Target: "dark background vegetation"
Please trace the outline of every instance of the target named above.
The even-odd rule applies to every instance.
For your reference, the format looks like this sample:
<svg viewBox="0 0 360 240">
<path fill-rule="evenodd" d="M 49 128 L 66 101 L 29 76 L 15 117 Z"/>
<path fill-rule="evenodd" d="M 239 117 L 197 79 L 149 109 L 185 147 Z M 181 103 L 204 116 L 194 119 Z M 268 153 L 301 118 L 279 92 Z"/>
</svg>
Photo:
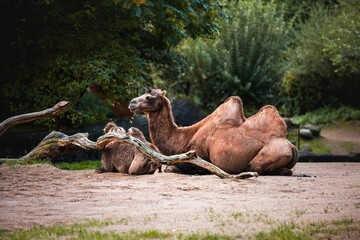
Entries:
<svg viewBox="0 0 360 240">
<path fill-rule="evenodd" d="M 92 0 L 88 1 L 32 0 L 1 0 L 0 5 L 1 42 L 0 67 L 0 120 L 17 114 L 45 109 L 62 100 L 71 101 L 71 107 L 59 117 L 38 121 L 39 125 L 50 128 L 73 127 L 100 122 L 110 118 L 127 115 L 126 106 L 128 100 L 144 92 L 148 87 L 155 86 L 167 90 L 172 97 L 183 97 L 193 100 L 206 112 L 210 112 L 225 99 L 231 95 L 240 95 L 249 113 L 266 104 L 274 104 L 285 117 L 300 114 L 326 107 L 330 109 L 343 106 L 359 110 L 360 67 L 360 2 L 355 0 L 332 1 L 328 0 L 287 1 L 245 0 L 234 1 L 196 0 Z"/>
</svg>

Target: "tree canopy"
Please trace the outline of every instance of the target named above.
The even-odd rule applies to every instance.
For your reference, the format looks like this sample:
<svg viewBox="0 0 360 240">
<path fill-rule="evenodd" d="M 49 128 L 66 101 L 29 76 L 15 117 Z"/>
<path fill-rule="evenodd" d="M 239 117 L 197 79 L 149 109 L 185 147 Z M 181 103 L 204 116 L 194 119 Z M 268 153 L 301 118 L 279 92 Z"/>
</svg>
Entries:
<svg viewBox="0 0 360 240">
<path fill-rule="evenodd" d="M 170 48 L 179 44 L 181 40 L 189 37 L 212 36 L 218 31 L 217 21 L 221 15 L 221 4 L 214 0 L 197 1 L 167 0 L 92 0 L 88 1 L 32 0 L 27 1 L 15 0 L 5 0 L 0 3 L 0 19 L 2 32 L 1 55 L 1 93 L 2 119 L 7 115 L 45 108 L 61 100 L 68 100 L 72 105 L 58 122 L 85 123 L 87 119 L 102 118 L 101 113 L 79 111 L 78 106 L 85 92 L 89 89 L 105 99 L 109 105 L 129 98 L 144 88 L 152 85 L 148 66 L 163 67 L 168 77 L 176 79 L 178 72 L 177 65 L 177 56 Z"/>
</svg>

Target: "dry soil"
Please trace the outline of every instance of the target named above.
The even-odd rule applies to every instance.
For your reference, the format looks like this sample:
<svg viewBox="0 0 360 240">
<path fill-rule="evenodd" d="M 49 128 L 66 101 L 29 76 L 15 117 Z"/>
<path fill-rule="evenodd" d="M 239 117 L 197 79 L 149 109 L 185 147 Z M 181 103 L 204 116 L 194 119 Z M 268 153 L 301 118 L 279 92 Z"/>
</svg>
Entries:
<svg viewBox="0 0 360 240">
<path fill-rule="evenodd" d="M 360 221 L 360 163 L 298 163 L 294 169 L 294 174 L 305 173 L 311 177 L 298 177 L 264 176 L 238 181 L 221 179 L 214 175 L 194 176 L 169 173 L 156 173 L 152 175 L 132 176 L 116 173 L 96 174 L 89 170 L 77 171 L 61 170 L 47 164 L 23 166 L 19 165 L 11 166 L 4 164 L 0 166 L 0 229 L 12 230 L 28 228 L 37 225 L 50 225 L 62 223 L 72 223 L 92 219 L 102 219 L 125 220 L 118 224 L 109 226 L 108 230 L 122 232 L 134 229 L 140 231 L 151 229 L 176 233 L 207 232 L 229 234 L 241 237 L 251 235 L 259 231 L 268 229 L 282 223 L 307 224 L 322 221 L 328 221 L 351 218 L 355 221 Z M 352 232 L 347 238 L 354 239 L 360 238 L 360 233 Z"/>
</svg>

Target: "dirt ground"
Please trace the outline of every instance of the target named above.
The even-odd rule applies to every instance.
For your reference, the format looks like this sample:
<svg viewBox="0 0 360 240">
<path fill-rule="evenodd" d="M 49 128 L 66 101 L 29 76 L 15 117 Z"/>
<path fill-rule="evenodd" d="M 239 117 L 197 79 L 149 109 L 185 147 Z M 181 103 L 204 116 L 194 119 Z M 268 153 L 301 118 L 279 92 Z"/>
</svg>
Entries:
<svg viewBox="0 0 360 240">
<path fill-rule="evenodd" d="M 282 223 L 295 223 L 302 226 L 311 223 L 351 218 L 358 223 L 360 219 L 360 163 L 298 163 L 294 168 L 294 174 L 307 174 L 311 177 L 294 177 L 266 176 L 238 181 L 221 179 L 214 175 L 198 176 L 183 175 L 168 173 L 157 173 L 153 175 L 131 176 L 117 173 L 95 174 L 92 170 L 78 171 L 61 170 L 49 165 L 10 166 L 4 164 L 0 166 L 0 229 L 11 230 L 30 228 L 36 225 L 50 225 L 62 223 L 69 224 L 94 219 L 110 219 L 118 222 L 104 228 L 104 231 L 126 232 L 132 230 L 142 231 L 154 229 L 164 232 L 179 233 L 203 233 L 207 232 L 233 235 L 238 237 L 249 236 L 260 231 L 269 229 Z M 360 122 L 351 122 L 346 126 L 341 128 L 335 127 L 322 130 L 321 139 L 332 148 L 332 154 L 348 154 L 352 152 L 360 152 Z M 352 232 L 345 237 L 349 239 L 360 239 L 360 232 Z M 346 142 L 352 142 L 351 148 L 347 147 Z"/>
<path fill-rule="evenodd" d="M 165 232 L 180 233 L 198 233 L 209 232 L 235 235 L 239 237 L 251 235 L 262 230 L 266 230 L 278 224 L 295 222 L 299 225 L 322 221 L 328 221 L 351 218 L 355 221 L 360 221 L 360 163 L 298 163 L 294 169 L 294 174 L 305 173 L 312 177 L 294 177 L 266 176 L 238 181 L 221 179 L 214 175 L 198 176 L 182 175 L 170 173 L 156 173 L 152 175 L 132 176 L 116 173 L 96 174 L 89 170 L 77 171 L 60 170 L 48 164 L 21 166 L 10 166 L 4 164 L 0 166 L 0 229 L 12 230 L 28 228 L 37 225 L 49 225 L 61 223 L 72 223 L 93 219 L 110 219 L 121 222 L 110 226 L 105 230 L 122 232 L 134 229 L 140 231 L 155 229 Z M 347 236 L 351 239 L 358 239 L 360 232 Z"/>
</svg>

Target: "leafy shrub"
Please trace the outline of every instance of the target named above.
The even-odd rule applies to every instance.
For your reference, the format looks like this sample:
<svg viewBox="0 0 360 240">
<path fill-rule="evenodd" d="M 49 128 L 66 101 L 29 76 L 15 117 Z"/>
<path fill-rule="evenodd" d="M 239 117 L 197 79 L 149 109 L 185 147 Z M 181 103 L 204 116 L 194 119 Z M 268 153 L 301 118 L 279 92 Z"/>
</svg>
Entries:
<svg viewBox="0 0 360 240">
<path fill-rule="evenodd" d="M 227 6 L 225 13 L 228 15 L 228 19 L 224 21 L 218 38 L 214 40 L 210 39 L 206 40 L 188 40 L 178 49 L 190 62 L 190 68 L 185 77 L 191 84 L 190 92 L 198 103 L 209 110 L 214 108 L 228 97 L 232 95 L 239 95 L 247 105 L 258 107 L 268 103 L 276 103 L 276 83 L 280 80 L 282 75 L 281 71 L 276 67 L 281 53 L 286 47 L 288 31 L 292 23 L 284 20 L 284 10 L 283 5 L 277 5 L 272 2 L 266 4 L 259 0 L 254 1 L 246 0 L 242 1 L 230 2 Z"/>
<path fill-rule="evenodd" d="M 339 7 L 334 9 L 329 9 L 323 5 L 319 5 L 311 11 L 308 21 L 300 25 L 300 30 L 294 32 L 293 47 L 288 49 L 285 59 L 284 65 L 288 64 L 288 67 L 284 75 L 283 80 L 285 103 L 285 108 L 289 114 L 302 114 L 309 111 L 326 106 L 348 105 L 356 107 L 360 107 L 360 98 L 357 97 L 360 90 L 360 15 L 358 14 L 360 10 L 360 5 L 355 1 L 349 0 L 347 1 L 341 1 Z"/>
</svg>

